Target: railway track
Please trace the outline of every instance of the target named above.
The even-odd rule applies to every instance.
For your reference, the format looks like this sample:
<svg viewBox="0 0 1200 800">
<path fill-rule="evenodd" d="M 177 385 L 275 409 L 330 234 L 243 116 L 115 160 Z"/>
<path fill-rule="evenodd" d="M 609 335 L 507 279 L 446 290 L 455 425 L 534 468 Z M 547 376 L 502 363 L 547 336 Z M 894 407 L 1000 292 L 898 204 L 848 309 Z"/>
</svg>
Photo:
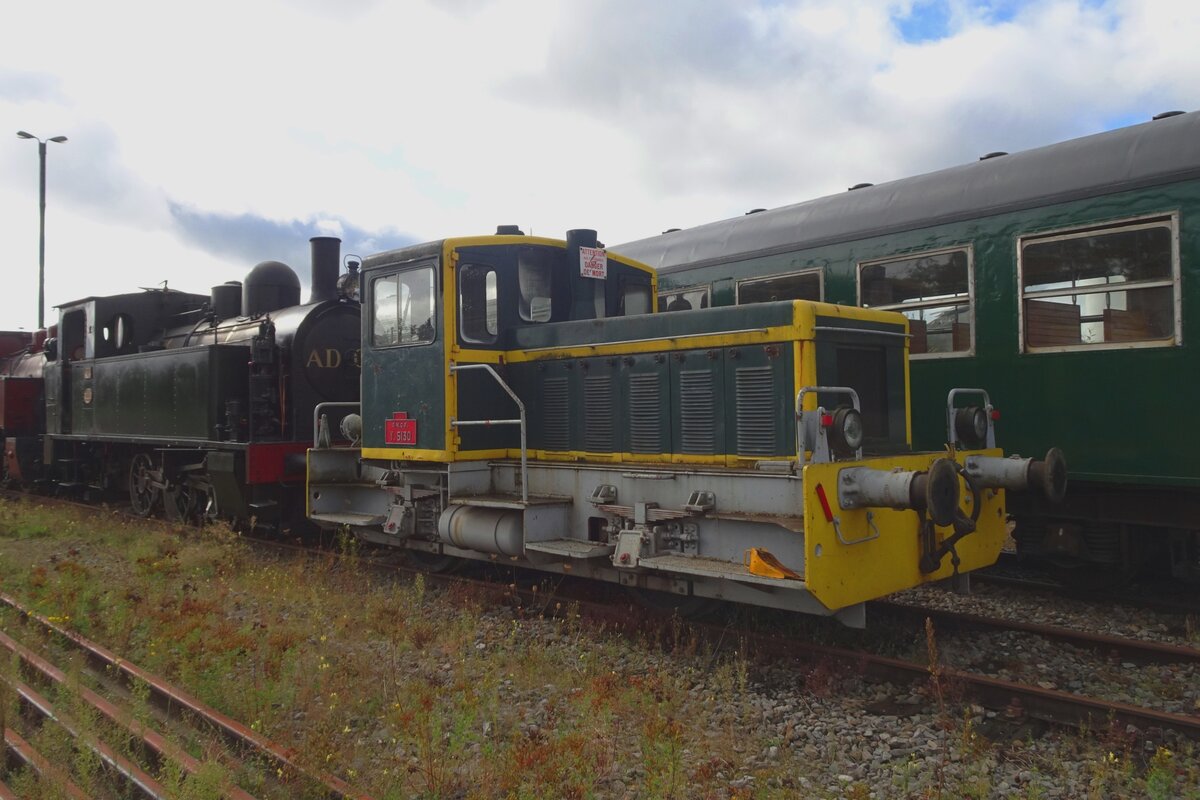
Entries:
<svg viewBox="0 0 1200 800">
<path fill-rule="evenodd" d="M 163 800 L 177 794 L 160 776 L 174 773 L 203 781 L 212 780 L 212 764 L 219 765 L 218 787 L 221 796 L 235 800 L 263 798 L 317 798 L 370 800 L 333 775 L 308 771 L 296 763 L 292 752 L 199 701 L 178 688 L 52 620 L 30 610 L 11 597 L 0 592 L 0 603 L 20 615 L 28 639 L 49 637 L 45 654 L 13 637 L 14 631 L 0 632 L 0 647 L 19 663 L 20 670 L 3 678 L 8 690 L 18 697 L 23 711 L 24 733 L 7 724 L 4 733 L 7 755 L 32 770 L 42 780 L 73 799 L 93 796 L 89 792 Z M 29 741 L 48 727 L 53 726 L 79 750 L 86 750 L 104 766 L 108 779 L 84 791 L 60 765 L 38 751 Z M 139 689 L 153 706 L 152 714 L 140 707 L 136 699 Z M 58 665 L 74 656 L 82 656 L 78 669 Z M 15 796 L 9 788 L 0 784 L 0 798 Z M 204 762 L 193 755 L 195 751 L 207 754 Z"/>
<path fill-rule="evenodd" d="M 1170 731 L 1189 738 L 1200 739 L 1200 717 L 1144 707 L 1118 699 L 1097 697 L 990 676 L 975 671 L 881 655 L 862 648 L 823 645 L 800 639 L 699 622 L 687 623 L 717 650 L 734 640 L 744 652 L 787 661 L 835 663 L 871 679 L 901 684 L 951 685 L 962 697 L 1010 716 L 1026 716 L 1068 726 L 1132 725 L 1145 732 Z M 995 619 L 980 616 L 880 602 L 879 607 L 907 618 L 909 623 L 919 626 L 928 617 L 935 631 L 1013 631 L 1092 651 L 1101 657 L 1146 664 L 1200 664 L 1200 651 L 1193 648 L 1090 633 L 1067 628 Z M 553 616 L 567 607 L 578 609 L 582 615 L 603 620 L 610 629 L 638 629 L 638 624 L 664 615 L 640 611 L 634 616 L 607 603 L 588 599 L 595 586 L 562 579 L 548 591 L 533 583 L 526 589 L 516 580 L 433 574 L 396 563 L 387 550 L 383 559 L 360 558 L 358 562 L 399 575 L 423 574 L 432 583 L 473 587 L 488 594 L 506 593 L 532 613 Z M 261 540 L 272 548 L 311 555 L 314 548 L 270 540 Z M 546 586 L 546 576 L 539 573 L 535 580 Z"/>
<path fill-rule="evenodd" d="M 974 583 L 1041 592 L 1091 603 L 1118 604 L 1160 613 L 1200 617 L 1200 589 L 1186 584 L 1173 584 L 1169 592 L 1160 587 L 1137 590 L 1125 588 L 1091 588 L 1062 581 L 1039 570 L 1031 571 L 1018 565 L 1016 555 L 1002 553 L 1000 561 L 996 566 L 973 573 L 971 578 Z"/>
</svg>

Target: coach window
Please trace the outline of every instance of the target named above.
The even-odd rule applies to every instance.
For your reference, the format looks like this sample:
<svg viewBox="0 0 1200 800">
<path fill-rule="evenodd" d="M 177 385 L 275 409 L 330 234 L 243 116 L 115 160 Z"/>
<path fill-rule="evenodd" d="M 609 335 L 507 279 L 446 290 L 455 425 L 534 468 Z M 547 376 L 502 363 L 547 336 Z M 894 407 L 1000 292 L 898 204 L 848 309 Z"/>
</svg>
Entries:
<svg viewBox="0 0 1200 800">
<path fill-rule="evenodd" d="M 710 288 L 707 284 L 703 286 L 694 286 L 660 292 L 658 296 L 658 304 L 660 311 L 681 311 L 708 308 L 710 303 Z"/>
<path fill-rule="evenodd" d="M 1044 349 L 1055 350 L 1138 343 L 1168 345 L 1177 342 L 1180 332 L 1176 310 L 1178 278 L 1177 220 L 1171 216 L 1021 238 L 1019 269 L 1022 298 L 1022 338 L 1025 351 Z"/>
<path fill-rule="evenodd" d="M 814 269 L 765 278 L 740 281 L 737 285 L 737 301 L 739 305 L 745 304 L 789 300 L 804 300 L 819 301 L 823 299 L 822 269 Z"/>
<path fill-rule="evenodd" d="M 371 287 L 373 301 L 372 344 L 377 347 L 426 343 L 434 341 L 436 300 L 434 270 L 430 267 L 424 267 L 373 279 Z"/>
<path fill-rule="evenodd" d="M 489 344 L 496 341 L 498 330 L 497 307 L 497 279 L 495 270 L 486 266 L 467 264 L 459 270 L 459 307 L 460 329 L 464 342 Z"/>
<path fill-rule="evenodd" d="M 970 354 L 973 349 L 973 298 L 971 269 L 972 255 L 969 248 L 929 252 L 858 264 L 859 303 L 862 307 L 901 312 L 910 320 L 910 355 L 926 355 Z"/>
</svg>

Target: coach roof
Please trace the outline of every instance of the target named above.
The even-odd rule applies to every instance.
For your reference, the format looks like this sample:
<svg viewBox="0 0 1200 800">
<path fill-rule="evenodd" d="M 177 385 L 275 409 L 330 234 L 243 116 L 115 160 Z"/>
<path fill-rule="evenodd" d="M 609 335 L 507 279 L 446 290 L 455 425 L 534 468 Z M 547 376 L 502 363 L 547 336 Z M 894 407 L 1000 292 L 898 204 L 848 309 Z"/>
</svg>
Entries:
<svg viewBox="0 0 1200 800">
<path fill-rule="evenodd" d="M 988 158 L 972 163 L 704 225 L 611 247 L 612 251 L 644 262 L 664 273 L 707 264 L 814 247 L 1149 186 L 1200 177 L 1200 112 L 1192 112 L 1008 155 Z"/>
</svg>

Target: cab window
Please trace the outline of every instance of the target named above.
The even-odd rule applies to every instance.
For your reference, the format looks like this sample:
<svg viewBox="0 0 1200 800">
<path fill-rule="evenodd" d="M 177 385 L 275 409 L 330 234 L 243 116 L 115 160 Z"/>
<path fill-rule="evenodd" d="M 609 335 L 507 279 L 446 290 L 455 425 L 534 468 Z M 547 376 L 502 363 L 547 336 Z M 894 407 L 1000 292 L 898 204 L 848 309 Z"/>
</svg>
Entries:
<svg viewBox="0 0 1200 800">
<path fill-rule="evenodd" d="M 426 343 L 434 341 L 436 300 L 435 275 L 432 267 L 423 267 L 376 278 L 371 283 L 373 301 L 372 312 L 372 344 L 377 347 Z"/>
<path fill-rule="evenodd" d="M 477 343 L 495 343 L 498 332 L 497 273 L 492 267 L 472 264 L 466 264 L 459 271 L 459 322 L 462 339 L 466 342 Z"/>
<path fill-rule="evenodd" d="M 550 321 L 552 314 L 552 282 L 554 270 L 554 254 L 547 250 L 530 248 L 522 248 L 518 255 L 519 314 L 523 321 L 538 323 Z"/>
<path fill-rule="evenodd" d="M 907 255 L 903 257 L 859 264 L 859 302 L 862 307 L 900 312 L 910 320 L 910 354 L 967 354 L 973 351 L 973 309 L 971 275 L 971 251 L 966 248 Z"/>
<path fill-rule="evenodd" d="M 651 313 L 651 292 L 649 284 L 626 282 L 622 288 L 622 314 L 628 316 Z"/>
</svg>

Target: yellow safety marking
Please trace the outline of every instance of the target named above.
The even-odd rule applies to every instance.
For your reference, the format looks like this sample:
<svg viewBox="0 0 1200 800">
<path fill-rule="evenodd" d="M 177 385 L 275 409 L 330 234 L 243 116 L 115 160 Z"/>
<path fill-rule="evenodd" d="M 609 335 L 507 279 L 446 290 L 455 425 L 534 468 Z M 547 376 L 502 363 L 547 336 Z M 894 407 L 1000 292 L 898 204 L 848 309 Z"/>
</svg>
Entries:
<svg viewBox="0 0 1200 800">
<path fill-rule="evenodd" d="M 743 562 L 751 574 L 758 576 L 779 579 L 794 579 L 799 580 L 802 576 L 781 563 L 773 554 L 763 548 L 753 547 L 745 551 Z"/>
<path fill-rule="evenodd" d="M 823 605 L 834 610 L 880 597 L 924 583 L 949 577 L 954 573 L 949 554 L 943 558 L 939 570 L 927 575 L 919 571 L 921 518 L 915 511 L 881 508 L 849 510 L 838 507 L 837 476 L 846 467 L 864 466 L 884 470 L 925 470 L 943 454 L 935 453 L 868 459 L 858 462 L 810 464 L 803 468 L 805 558 L 805 585 Z M 960 539 L 956 546 L 960 560 L 960 573 L 994 564 L 1007 536 L 1005 496 L 1003 490 L 981 490 L 982 509 L 974 532 Z M 871 512 L 879 537 L 851 545 L 840 542 L 833 524 L 827 521 L 816 493 L 817 484 L 822 485 L 834 516 L 839 520 L 842 540 L 864 539 L 874 534 L 866 515 Z M 956 460 L 962 463 L 968 455 L 1003 456 L 1001 449 L 957 452 Z M 970 515 L 971 494 L 963 487 L 962 513 Z M 953 533 L 952 528 L 936 528 L 939 541 Z"/>
<path fill-rule="evenodd" d="M 362 457 L 367 459 L 390 460 L 438 461 L 451 461 L 453 454 L 450 450 L 438 450 L 384 447 L 382 448 L 362 448 Z"/>
</svg>

